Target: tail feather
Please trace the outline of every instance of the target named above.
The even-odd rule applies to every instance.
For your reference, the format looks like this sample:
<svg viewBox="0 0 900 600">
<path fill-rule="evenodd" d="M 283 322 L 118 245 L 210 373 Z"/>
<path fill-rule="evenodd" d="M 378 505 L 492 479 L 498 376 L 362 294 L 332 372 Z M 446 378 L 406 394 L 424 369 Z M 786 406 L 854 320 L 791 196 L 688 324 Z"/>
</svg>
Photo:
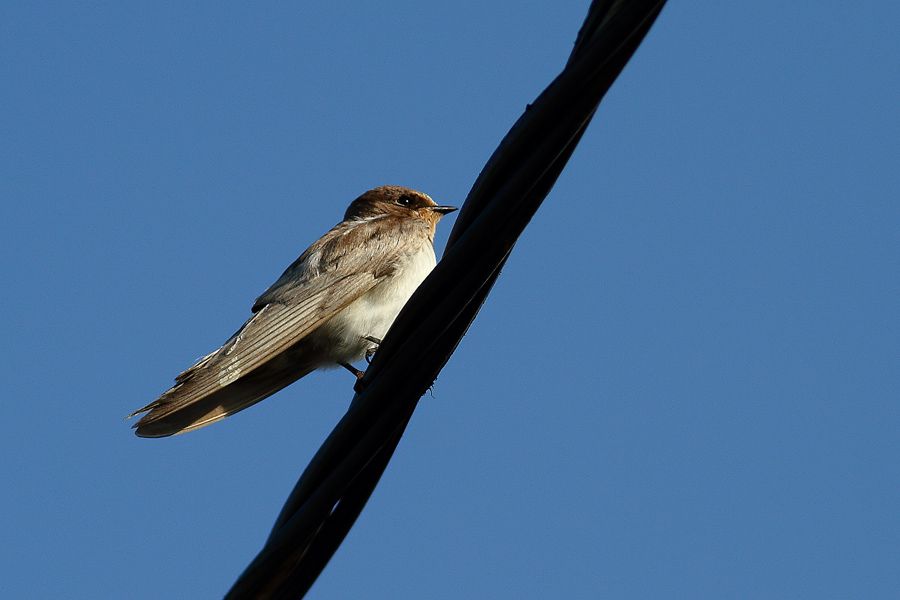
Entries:
<svg viewBox="0 0 900 600">
<path fill-rule="evenodd" d="M 163 437 L 192 431 L 223 419 L 264 399 L 311 372 L 315 366 L 282 358 L 263 365 L 210 394 L 188 403 L 178 402 L 181 389 L 178 384 L 162 395 L 159 399 L 138 411 L 147 413 L 134 425 L 136 435 L 143 437 Z"/>
</svg>

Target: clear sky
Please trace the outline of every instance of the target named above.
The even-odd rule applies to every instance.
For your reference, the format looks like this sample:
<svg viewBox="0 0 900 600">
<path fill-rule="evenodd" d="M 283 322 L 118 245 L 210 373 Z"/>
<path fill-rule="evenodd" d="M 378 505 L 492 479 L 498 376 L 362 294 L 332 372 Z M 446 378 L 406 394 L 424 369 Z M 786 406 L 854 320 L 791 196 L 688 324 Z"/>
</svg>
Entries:
<svg viewBox="0 0 900 600">
<path fill-rule="evenodd" d="M 897 2 L 672 2 L 613 88 L 555 189 L 521 239 L 486 306 L 418 411 L 369 506 L 310 594 L 314 598 L 900 598 L 900 152 Z M 515 119 L 564 64 L 588 2 L 480 2 L 457 3 L 7 2 L 0 7 L 0 181 L 5 332 L 2 354 L 2 596 L 10 598 L 214 598 L 222 595 L 258 550 L 295 479 L 349 403 L 353 378 L 343 371 L 318 372 L 232 419 L 189 435 L 155 441 L 135 438 L 123 416 L 157 396 L 180 370 L 220 343 L 247 317 L 252 302 L 306 246 L 339 220 L 349 200 L 385 182 L 416 187 L 443 203 L 460 203 L 483 164 Z M 441 224 L 439 252 L 454 221 Z"/>
</svg>

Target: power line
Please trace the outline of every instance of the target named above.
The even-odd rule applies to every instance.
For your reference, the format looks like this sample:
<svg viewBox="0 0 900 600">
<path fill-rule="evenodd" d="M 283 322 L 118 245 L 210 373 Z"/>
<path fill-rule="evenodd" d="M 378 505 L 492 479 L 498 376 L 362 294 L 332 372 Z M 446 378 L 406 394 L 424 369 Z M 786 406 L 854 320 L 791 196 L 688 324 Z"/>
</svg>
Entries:
<svg viewBox="0 0 900 600">
<path fill-rule="evenodd" d="M 551 189 L 590 122 L 600 101 L 640 44 L 664 6 L 666 0 L 594 0 L 564 69 L 526 110 L 498 146 L 471 189 L 453 228 L 443 258 L 402 310 L 378 350 L 362 381 L 364 387 L 302 474 L 281 511 L 265 545 L 229 591 L 227 598 L 297 598 L 305 595 L 353 525 L 381 477 L 421 397 L 432 384 L 479 311 L 515 243 Z"/>
</svg>

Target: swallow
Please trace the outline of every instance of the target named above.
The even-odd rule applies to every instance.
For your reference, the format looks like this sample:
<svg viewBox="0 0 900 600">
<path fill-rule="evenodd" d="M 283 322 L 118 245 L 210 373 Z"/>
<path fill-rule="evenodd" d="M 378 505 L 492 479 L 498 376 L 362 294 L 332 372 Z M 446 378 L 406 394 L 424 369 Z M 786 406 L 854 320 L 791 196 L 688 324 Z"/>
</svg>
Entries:
<svg viewBox="0 0 900 600">
<path fill-rule="evenodd" d="M 268 397 L 316 369 L 343 366 L 360 378 L 364 373 L 351 365 L 354 361 L 370 358 L 407 300 L 436 265 L 433 243 L 437 222 L 457 207 L 437 205 L 428 195 L 401 186 L 383 186 L 365 192 L 350 204 L 342 221 L 305 250 L 253 304 L 251 317 L 222 345 L 176 377 L 174 385 L 154 401 L 128 416 L 143 415 L 133 426 L 139 437 L 163 437 L 187 432 L 215 423 Z"/>
</svg>

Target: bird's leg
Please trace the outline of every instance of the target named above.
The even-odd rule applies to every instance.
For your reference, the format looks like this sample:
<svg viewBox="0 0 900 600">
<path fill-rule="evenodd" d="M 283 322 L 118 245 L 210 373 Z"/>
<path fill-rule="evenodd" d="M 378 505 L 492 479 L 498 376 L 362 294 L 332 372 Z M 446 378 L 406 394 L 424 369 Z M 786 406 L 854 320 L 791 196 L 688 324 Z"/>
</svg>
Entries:
<svg viewBox="0 0 900 600">
<path fill-rule="evenodd" d="M 362 390 L 361 382 L 364 376 L 365 372 L 356 368 L 351 364 L 344 362 L 337 363 L 348 370 L 355 376 L 357 380 L 354 386 L 354 390 L 359 394 Z M 381 342 L 381 339 L 373 336 L 364 336 L 361 338 L 376 345 L 369 348 L 365 351 L 365 359 L 367 363 L 370 363 L 372 358 Z"/>
<path fill-rule="evenodd" d="M 343 362 L 337 363 L 352 373 L 356 377 L 356 381 L 353 388 L 356 393 L 361 393 L 363 389 L 362 382 L 365 372 L 356 368 L 350 364 Z"/>
<path fill-rule="evenodd" d="M 371 342 L 376 345 L 367 349 L 365 353 L 365 359 L 367 363 L 371 363 L 372 358 L 377 350 L 379 345 L 382 343 L 382 340 L 376 337 L 372 336 L 363 336 L 364 340 Z"/>
<path fill-rule="evenodd" d="M 361 380 L 365 373 L 365 372 L 356 368 L 352 365 L 344 362 L 337 363 L 352 373 L 356 377 L 357 381 Z"/>
</svg>

